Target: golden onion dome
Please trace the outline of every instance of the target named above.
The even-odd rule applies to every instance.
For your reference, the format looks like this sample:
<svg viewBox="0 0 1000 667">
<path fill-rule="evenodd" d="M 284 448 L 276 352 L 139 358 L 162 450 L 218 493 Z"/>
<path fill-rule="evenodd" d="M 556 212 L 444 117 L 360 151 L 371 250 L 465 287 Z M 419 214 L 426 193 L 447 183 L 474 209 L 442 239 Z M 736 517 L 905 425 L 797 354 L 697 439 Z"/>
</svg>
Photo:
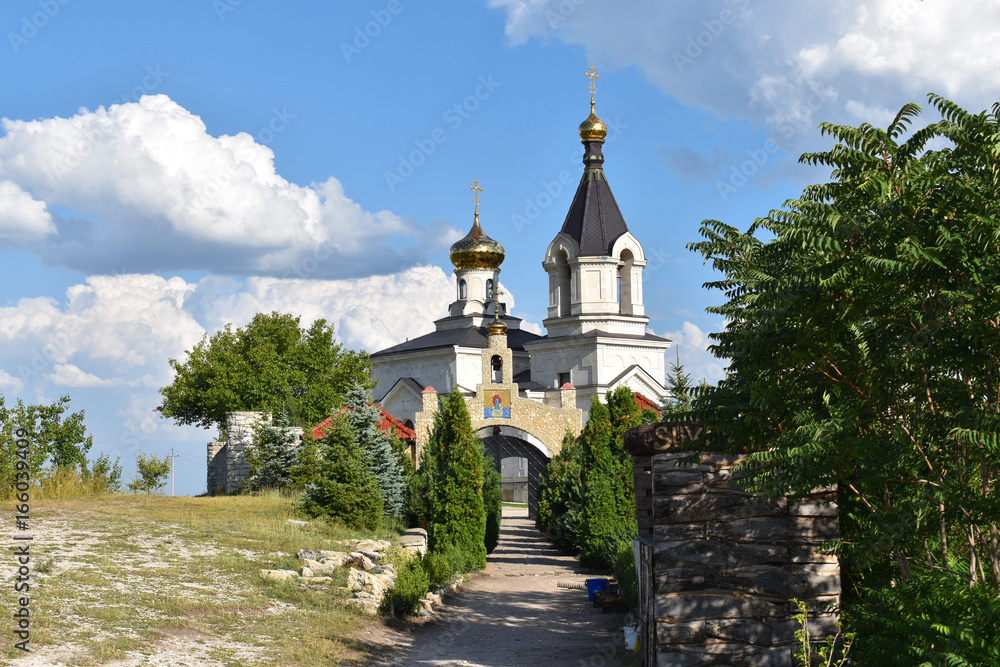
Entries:
<svg viewBox="0 0 1000 667">
<path fill-rule="evenodd" d="M 608 130 L 607 126 L 595 113 L 594 101 L 592 99 L 591 104 L 591 113 L 589 117 L 579 125 L 579 133 L 582 141 L 604 141 L 607 135 Z"/>
<path fill-rule="evenodd" d="M 507 324 L 501 320 L 495 319 L 487 326 L 487 330 L 490 335 L 494 335 L 505 334 L 508 328 Z"/>
<path fill-rule="evenodd" d="M 467 235 L 452 245 L 449 255 L 451 261 L 457 269 L 498 269 L 505 258 L 505 252 L 503 246 L 498 242 L 486 235 L 479 223 L 478 213 L 476 213 L 473 226 Z"/>
</svg>

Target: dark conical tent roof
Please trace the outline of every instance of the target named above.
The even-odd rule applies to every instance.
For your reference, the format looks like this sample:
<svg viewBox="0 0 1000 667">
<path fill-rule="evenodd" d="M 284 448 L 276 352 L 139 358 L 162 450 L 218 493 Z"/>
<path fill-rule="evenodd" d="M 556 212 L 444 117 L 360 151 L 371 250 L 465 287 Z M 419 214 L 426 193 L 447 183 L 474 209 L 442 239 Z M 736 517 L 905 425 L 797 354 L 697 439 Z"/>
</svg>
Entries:
<svg viewBox="0 0 1000 667">
<path fill-rule="evenodd" d="M 583 175 L 561 231 L 575 241 L 579 256 L 609 256 L 616 240 L 628 230 L 613 194 L 601 168 L 588 167 Z"/>
</svg>

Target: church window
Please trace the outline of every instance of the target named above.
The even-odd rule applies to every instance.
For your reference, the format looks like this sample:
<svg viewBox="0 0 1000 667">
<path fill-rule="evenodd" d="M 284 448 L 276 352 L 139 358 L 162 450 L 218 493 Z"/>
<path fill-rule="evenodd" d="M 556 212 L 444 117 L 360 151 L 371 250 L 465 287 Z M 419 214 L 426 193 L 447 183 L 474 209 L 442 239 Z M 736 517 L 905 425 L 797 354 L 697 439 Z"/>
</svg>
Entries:
<svg viewBox="0 0 1000 667">
<path fill-rule="evenodd" d="M 557 376 L 557 384 L 559 388 L 566 384 L 570 383 L 570 379 L 571 375 L 570 372 L 560 372 Z"/>
<path fill-rule="evenodd" d="M 571 298 L 570 294 L 571 282 L 571 270 L 568 263 L 568 258 L 565 251 L 560 251 L 556 258 L 557 283 L 556 288 L 558 292 L 558 302 L 559 306 L 558 313 L 558 317 L 566 317 L 570 315 L 570 306 Z"/>
<path fill-rule="evenodd" d="M 467 300 L 467 284 L 465 280 L 461 280 L 459 283 L 459 300 Z"/>
<path fill-rule="evenodd" d="M 492 370 L 492 379 L 493 383 L 503 383 L 502 358 L 498 355 L 494 355 L 491 362 Z"/>
<path fill-rule="evenodd" d="M 487 279 L 486 284 L 486 298 L 489 299 L 493 298 L 493 279 Z"/>
<path fill-rule="evenodd" d="M 635 302 L 632 291 L 633 283 L 633 275 L 635 271 L 634 262 L 634 257 L 631 251 L 627 249 L 622 251 L 618 270 L 619 282 L 619 312 L 622 314 L 634 314 L 635 310 L 634 308 Z"/>
</svg>

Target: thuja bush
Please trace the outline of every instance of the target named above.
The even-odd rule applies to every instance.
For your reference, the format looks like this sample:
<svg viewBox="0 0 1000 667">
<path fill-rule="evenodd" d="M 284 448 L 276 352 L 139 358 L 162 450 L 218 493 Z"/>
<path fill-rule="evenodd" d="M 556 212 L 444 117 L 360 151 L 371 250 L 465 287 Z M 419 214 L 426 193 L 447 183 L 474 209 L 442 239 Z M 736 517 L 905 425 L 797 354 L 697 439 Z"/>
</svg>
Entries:
<svg viewBox="0 0 1000 667">
<path fill-rule="evenodd" d="M 436 420 L 434 437 L 436 453 L 429 486 L 430 510 L 428 530 L 431 550 L 440 553 L 453 547 L 465 552 L 473 568 L 480 569 L 486 565 L 486 513 L 483 500 L 483 462 L 482 445 L 473 434 L 470 418 L 463 394 L 456 388 L 444 402 L 440 418 Z"/>
<path fill-rule="evenodd" d="M 583 499 L 581 474 L 582 470 L 582 448 L 577 438 L 568 430 L 564 436 L 560 452 L 550 460 L 536 492 L 538 505 L 536 520 L 536 526 L 556 546 L 571 551 L 579 551 L 579 533 Z"/>
<path fill-rule="evenodd" d="M 393 586 L 383 600 L 382 607 L 383 611 L 391 610 L 397 615 L 402 616 L 411 615 L 419 611 L 420 599 L 426 596 L 429 590 L 430 580 L 424 566 L 424 559 L 414 558 L 401 566 Z"/>
<path fill-rule="evenodd" d="M 614 431 L 609 410 L 595 398 L 591 405 L 590 416 L 582 435 L 583 489 L 583 508 L 579 539 L 581 564 L 590 567 L 610 569 L 619 542 L 630 540 L 637 534 L 637 528 L 631 465 L 626 463 L 613 445 Z"/>
<path fill-rule="evenodd" d="M 501 474 L 497 469 L 494 459 L 483 450 L 483 467 L 484 471 L 483 496 L 484 507 L 486 514 L 486 527 L 484 539 L 487 554 L 492 553 L 499 544 L 502 516 L 502 497 Z"/>
</svg>

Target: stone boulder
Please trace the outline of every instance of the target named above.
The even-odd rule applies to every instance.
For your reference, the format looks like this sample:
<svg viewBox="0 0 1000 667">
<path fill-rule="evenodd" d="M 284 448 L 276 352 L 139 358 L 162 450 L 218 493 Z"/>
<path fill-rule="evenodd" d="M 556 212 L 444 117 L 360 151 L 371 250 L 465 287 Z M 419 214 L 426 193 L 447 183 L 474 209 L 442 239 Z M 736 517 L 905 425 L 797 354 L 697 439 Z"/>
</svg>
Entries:
<svg viewBox="0 0 1000 667">
<path fill-rule="evenodd" d="M 299 573 L 292 570 L 277 570 L 261 569 L 259 572 L 261 577 L 268 580 L 280 582 L 288 581 L 299 577 Z"/>
</svg>

